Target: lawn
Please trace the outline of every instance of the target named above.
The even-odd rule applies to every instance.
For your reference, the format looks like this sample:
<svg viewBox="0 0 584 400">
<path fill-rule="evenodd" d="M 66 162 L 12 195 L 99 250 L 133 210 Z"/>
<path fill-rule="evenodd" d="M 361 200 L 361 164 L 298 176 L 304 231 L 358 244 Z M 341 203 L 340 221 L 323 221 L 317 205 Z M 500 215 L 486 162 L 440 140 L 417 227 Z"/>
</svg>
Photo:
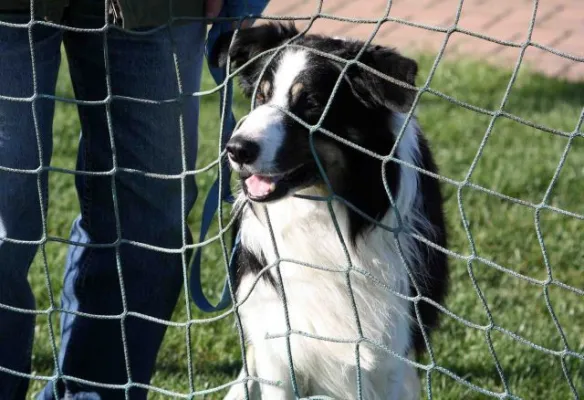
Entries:
<svg viewBox="0 0 584 400">
<path fill-rule="evenodd" d="M 584 250 L 584 220 L 547 208 L 541 208 L 536 225 L 536 209 L 510 200 L 516 199 L 536 205 L 542 202 L 568 143 L 568 138 L 539 130 L 501 116 L 495 120 L 486 143 L 466 186 L 459 191 L 454 183 L 443 182 L 450 235 L 449 249 L 461 257 L 450 256 L 452 286 L 446 308 L 468 324 L 444 313 L 442 328 L 431 338 L 435 365 L 441 367 L 430 374 L 432 393 L 435 399 L 470 399 L 486 397 L 442 372 L 447 370 L 469 383 L 491 392 L 505 392 L 505 384 L 512 395 L 527 399 L 567 399 L 573 396 L 557 352 L 564 350 L 564 342 L 546 304 L 546 293 L 570 349 L 581 357 L 565 356 L 566 369 L 579 396 L 584 396 Z M 432 93 L 423 93 L 417 114 L 434 151 L 443 176 L 459 183 L 465 179 L 493 118 L 462 107 Z M 584 104 L 584 83 L 570 83 L 530 73 L 522 68 L 504 107 L 504 111 L 537 124 L 565 132 L 574 131 Z M 239 368 L 240 349 L 232 317 L 217 322 L 194 325 L 191 333 L 195 390 L 202 390 L 226 383 L 234 378 Z M 470 61 L 450 60 L 440 64 L 430 84 L 432 89 L 474 106 L 493 111 L 499 109 L 512 71 Z M 545 204 L 582 216 L 584 212 L 584 137 L 575 137 L 558 178 L 549 193 Z M 190 393 L 184 328 L 170 327 L 160 351 L 152 384 L 161 389 L 183 394 Z M 67 239 L 70 224 L 79 210 L 72 175 L 52 171 L 50 179 L 49 235 Z M 59 103 L 56 110 L 53 166 L 74 169 L 79 127 L 74 104 Z M 210 95 L 202 98 L 199 166 L 204 166 L 216 157 L 218 96 Z M 53 366 L 47 316 L 37 318 L 33 365 L 36 374 L 51 375 Z M 224 270 L 219 244 L 213 242 L 204 252 L 204 278 L 207 294 L 218 296 L 222 285 Z M 51 242 L 45 247 L 55 299 L 59 300 L 62 273 L 67 247 L 63 243 Z M 30 280 L 36 294 L 38 307 L 45 309 L 50 305 L 40 254 L 31 269 Z M 59 96 L 73 97 L 65 66 L 61 72 L 58 88 Z M 420 56 L 419 86 L 426 80 L 434 59 L 429 56 Z M 215 177 L 212 171 L 196 177 L 203 194 Z M 185 297 L 178 304 L 172 321 L 186 321 Z M 188 219 L 194 233 L 198 232 L 200 200 Z M 241 117 L 249 105 L 239 94 L 236 98 L 236 114 Z M 568 290 L 555 284 L 544 287 L 536 282 L 543 282 L 551 275 L 553 280 L 578 289 Z M 500 378 L 487 338 L 491 341 L 506 382 Z M 170 399 L 175 397 L 151 391 L 151 399 Z M 38 392 L 43 382 L 36 381 L 31 384 L 30 396 Z M 547 253 L 546 260 L 538 240 L 537 224 Z M 488 193 L 478 187 L 502 193 L 506 199 Z M 557 355 L 529 346 L 528 342 L 553 351 Z M 207 89 L 214 85 L 206 74 L 204 85 Z M 478 256 L 470 265 L 462 257 Z M 194 318 L 209 317 L 193 309 Z M 224 392 L 205 396 L 209 399 L 220 398 Z M 468 222 L 465 229 L 460 205 Z M 58 329 L 58 314 L 52 320 Z M 496 329 L 485 330 L 491 322 Z"/>
</svg>

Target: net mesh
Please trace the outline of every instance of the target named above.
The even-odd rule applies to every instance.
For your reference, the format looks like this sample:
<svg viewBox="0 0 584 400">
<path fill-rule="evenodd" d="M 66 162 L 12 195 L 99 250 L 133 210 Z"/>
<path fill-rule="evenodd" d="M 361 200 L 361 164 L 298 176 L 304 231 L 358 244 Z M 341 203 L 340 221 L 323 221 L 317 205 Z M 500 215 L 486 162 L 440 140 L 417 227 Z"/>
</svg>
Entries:
<svg viewBox="0 0 584 400">
<path fill-rule="evenodd" d="M 444 38 L 426 80 L 418 87 L 413 106 L 390 154 L 378 155 L 350 142 L 321 127 L 342 79 L 348 68 L 357 66 L 402 86 L 408 86 L 366 66 L 358 61 L 365 47 L 354 60 L 341 60 L 329 54 L 319 53 L 323 57 L 333 58 L 345 65 L 319 121 L 312 126 L 290 114 L 288 115 L 309 129 L 312 150 L 315 155 L 313 140 L 314 134 L 324 134 L 386 163 L 395 162 L 455 187 L 459 212 L 471 251 L 467 256 L 439 246 L 418 235 L 414 235 L 417 239 L 466 264 L 469 277 L 487 317 L 487 324 L 477 324 L 420 295 L 419 290 L 407 299 L 414 303 L 417 317 L 420 321 L 418 306 L 420 301 L 430 302 L 443 313 L 469 328 L 482 332 L 503 388 L 502 392 L 495 392 L 477 385 L 439 364 L 428 336 L 424 334 L 429 360 L 427 364 L 412 361 L 363 335 L 351 283 L 355 274 L 366 274 L 359 267 L 353 265 L 332 206 L 334 200 L 354 207 L 335 194 L 314 201 L 326 201 L 345 253 L 347 265 L 344 270 L 347 289 L 352 300 L 353 314 L 358 330 L 358 336 L 352 339 L 319 336 L 296 330 L 290 324 L 286 296 L 279 269 L 281 262 L 300 262 L 279 257 L 270 223 L 271 235 L 277 261 L 263 270 L 274 268 L 283 301 L 286 331 L 269 337 L 286 339 L 291 381 L 296 397 L 301 397 L 294 368 L 294 357 L 290 342 L 292 335 L 302 335 L 318 340 L 355 344 L 358 389 L 357 398 L 362 399 L 360 360 L 361 346 L 367 344 L 413 365 L 427 376 L 425 391 L 428 398 L 434 398 L 431 375 L 435 371 L 450 377 L 472 390 L 489 396 L 503 398 L 519 398 L 510 388 L 493 343 L 492 332 L 499 332 L 538 351 L 558 358 L 573 398 L 580 398 L 567 364 L 567 359 L 571 357 L 584 361 L 584 354 L 571 348 L 550 300 L 549 288 L 555 286 L 580 296 L 584 295 L 583 290 L 555 278 L 541 228 L 541 213 L 545 210 L 583 221 L 584 215 L 551 205 L 549 200 L 575 139 L 582 136 L 583 110 L 573 131 L 564 131 L 531 121 L 504 111 L 527 49 L 533 47 L 576 62 L 584 62 L 584 58 L 575 56 L 535 42 L 532 38 L 539 1 L 533 0 L 531 18 L 522 42 L 506 41 L 462 28 L 458 25 L 465 0 L 460 0 L 453 12 L 455 16 L 453 24 L 443 27 L 417 23 L 392 16 L 392 1 L 388 0 L 379 18 L 346 18 L 323 12 L 323 0 L 315 1 L 315 11 L 309 15 L 285 16 L 264 15 L 252 16 L 260 20 L 290 20 L 308 22 L 300 35 L 306 34 L 317 19 L 372 25 L 372 30 L 365 44 L 371 43 L 384 23 L 392 22 L 443 34 Z M 122 244 L 130 244 L 156 251 L 182 254 L 184 288 L 188 288 L 188 262 L 187 251 L 219 242 L 222 249 L 222 260 L 227 272 L 229 257 L 228 241 L 225 237 L 234 220 L 225 223 L 225 204 L 220 204 L 217 220 L 219 232 L 201 243 L 189 244 L 187 238 L 187 221 L 183 219 L 183 246 L 179 249 L 168 249 L 126 239 L 122 236 L 115 176 L 123 171 L 164 179 L 181 179 L 182 215 L 188 214 L 185 198 L 185 180 L 211 170 L 221 164 L 225 152 L 219 145 L 216 159 L 199 169 L 189 170 L 185 153 L 185 127 L 181 111 L 180 124 L 182 172 L 177 176 L 125 169 L 119 166 L 111 114 L 111 104 L 114 99 L 123 97 L 112 92 L 108 55 L 108 32 L 117 28 L 108 23 L 107 6 L 104 26 L 97 29 L 76 28 L 34 18 L 34 2 L 31 1 L 31 20 L 24 24 L 0 22 L 5 27 L 28 30 L 32 66 L 33 96 L 17 97 L 0 94 L 0 100 L 31 103 L 40 166 L 33 169 L 18 169 L 0 165 L 0 172 L 36 175 L 41 211 L 43 234 L 39 241 L 29 241 L 6 237 L 0 239 L 7 242 L 40 246 L 46 286 L 49 297 L 49 308 L 30 310 L 0 304 L 2 308 L 13 312 L 47 316 L 54 368 L 53 375 L 26 374 L 0 366 L 0 371 L 35 380 L 55 383 L 52 387 L 57 398 L 56 381 L 63 379 L 103 387 L 124 390 L 128 399 L 131 387 L 140 387 L 159 394 L 184 398 L 207 395 L 224 390 L 227 386 L 252 379 L 267 384 L 277 384 L 252 375 L 212 388 L 196 389 L 191 329 L 197 324 L 208 324 L 231 316 L 235 317 L 244 366 L 246 362 L 243 331 L 238 310 L 242 303 L 236 304 L 225 313 L 205 319 L 195 318 L 185 295 L 186 321 L 163 320 L 129 310 L 127 303 L 119 249 Z M 110 176 L 116 223 L 117 240 L 112 245 L 116 252 L 116 264 L 124 312 L 115 316 L 93 315 L 61 308 L 54 297 L 51 282 L 51 267 L 47 260 L 47 244 L 53 242 L 82 246 L 103 246 L 82 244 L 50 235 L 47 228 L 47 214 L 40 176 L 48 172 Z M 428 93 L 471 111 L 489 117 L 489 123 L 471 164 L 463 179 L 457 180 L 431 173 L 394 157 L 395 150 L 423 93 Z M 537 203 L 513 197 L 471 182 L 471 178 L 490 138 L 495 122 L 500 119 L 507 119 L 568 140 L 543 198 Z M 32 30 L 37 24 L 66 30 L 102 35 L 106 70 L 107 96 L 99 101 L 78 100 L 45 94 L 39 91 Z M 463 204 L 463 191 L 465 187 L 525 207 L 533 212 L 535 228 L 546 270 L 547 279 L 539 280 L 508 268 L 480 255 L 471 232 L 467 210 Z M 40 99 L 86 105 L 105 105 L 113 163 L 111 170 L 103 172 L 76 171 L 45 165 L 36 105 Z M 433 89 L 430 85 L 444 54 L 451 35 L 456 32 L 519 50 L 518 56 L 501 102 L 496 110 L 482 108 Z M 64 375 L 60 369 L 58 361 L 57 331 L 52 316 L 65 313 L 86 317 L 119 320 L 128 380 L 122 385 L 86 381 L 77 377 Z M 544 347 L 497 324 L 484 294 L 475 277 L 475 263 L 480 263 L 541 288 L 547 309 L 563 345 L 559 350 Z M 146 385 L 133 381 L 129 362 L 125 324 L 128 317 L 135 317 L 185 330 L 185 343 L 188 371 L 189 393 L 182 393 L 153 385 Z M 231 71 L 228 63 L 227 80 L 212 89 L 189 93 L 183 89 L 178 53 L 173 43 L 173 54 L 179 94 L 177 102 L 187 96 L 208 96 L 223 90 L 240 70 Z M 401 248 L 402 226 L 385 227 L 393 232 L 396 245 L 403 263 L 410 270 Z M 145 98 L 124 98 L 124 100 L 153 104 L 161 102 Z M 283 48 L 296 46 L 293 39 L 272 51 L 276 53 Z M 394 202 L 385 175 L 384 184 L 392 206 Z M 223 98 L 222 122 L 228 112 L 227 101 Z M 327 179 L 321 161 L 315 157 L 322 176 Z M 227 179 L 218 167 L 220 181 Z M 221 123 L 220 139 L 226 134 Z M 221 18 L 236 22 L 241 22 L 236 18 Z M 306 264 L 305 268 L 325 268 Z M 136 35 L 145 35 L 149 32 L 132 32 Z M 394 206 L 398 222 L 400 212 Z M 170 23 L 183 18 L 173 17 Z"/>
</svg>

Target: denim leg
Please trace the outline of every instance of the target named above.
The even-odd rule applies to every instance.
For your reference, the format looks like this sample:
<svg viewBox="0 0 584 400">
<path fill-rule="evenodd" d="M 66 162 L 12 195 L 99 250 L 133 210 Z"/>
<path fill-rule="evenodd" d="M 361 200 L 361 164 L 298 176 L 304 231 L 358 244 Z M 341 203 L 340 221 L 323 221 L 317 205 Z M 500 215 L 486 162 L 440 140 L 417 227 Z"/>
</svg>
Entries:
<svg viewBox="0 0 584 400">
<path fill-rule="evenodd" d="M 40 139 L 44 165 L 49 165 L 52 148 L 51 136 L 54 101 L 40 98 L 33 101 L 37 122 L 36 131 L 33 116 L 33 102 L 0 99 L 0 304 L 30 310 L 35 310 L 35 300 L 27 279 L 28 270 L 37 249 L 37 245 L 11 242 L 10 239 L 25 241 L 38 241 L 42 236 L 41 196 L 46 209 L 47 201 L 47 173 L 28 173 L 9 171 L 2 168 L 34 170 L 40 166 L 38 135 Z M 0 96 L 27 98 L 34 94 L 31 56 L 28 29 L 0 26 Z M 34 330 L 34 315 L 8 310 L 0 306 L 0 366 L 24 373 L 30 373 L 30 360 Z M 37 94 L 54 94 L 57 73 L 60 61 L 60 50 L 61 34 L 57 30 L 45 27 L 35 26 L 32 31 L 37 81 Z M 0 371 L 0 399 L 24 399 L 28 386 L 28 380 Z M 1 20 L 23 23 L 29 21 L 25 15 L 2 15 Z M 42 195 L 39 197 L 39 182 Z"/>
<path fill-rule="evenodd" d="M 111 115 L 117 171 L 114 176 L 77 176 L 76 183 L 81 203 L 81 215 L 73 225 L 71 239 L 85 244 L 112 245 L 108 247 L 71 246 L 68 259 L 63 292 L 63 308 L 98 315 L 120 315 L 124 312 L 118 268 L 122 270 L 124 292 L 127 310 L 162 319 L 170 319 L 182 286 L 182 258 L 180 253 L 166 253 L 127 243 L 115 246 L 120 231 L 122 239 L 176 250 L 183 246 L 183 222 L 195 201 L 197 192 L 193 176 L 184 179 L 184 208 L 180 177 L 166 180 L 142 173 L 177 174 L 182 173 L 180 118 L 182 110 L 184 125 L 184 143 L 187 169 L 194 169 L 197 146 L 198 99 L 191 96 L 176 102 L 179 94 L 169 27 L 154 33 L 140 36 L 111 30 L 107 39 L 112 95 L 161 101 L 156 104 L 141 103 L 127 98 L 112 98 L 109 109 L 104 105 L 79 105 L 82 132 L 77 169 L 85 171 L 110 171 L 114 165 L 107 114 Z M 131 316 L 121 319 L 92 318 L 62 314 L 62 339 L 61 360 L 63 373 L 90 381 L 108 384 L 125 384 L 129 380 L 124 352 L 125 346 L 132 381 L 146 384 L 150 381 L 157 353 L 166 329 L 164 325 Z M 104 100 L 107 96 L 103 43 L 103 35 L 68 32 L 64 36 L 76 98 L 84 100 Z M 199 89 L 204 51 L 205 25 L 197 22 L 172 28 L 184 91 L 192 93 Z M 107 389 L 68 381 L 65 386 L 72 398 L 124 399 L 124 390 Z M 146 399 L 146 390 L 133 388 L 130 393 L 132 399 Z M 49 391 L 45 389 L 45 398 L 51 398 Z M 125 333 L 126 347 L 123 342 L 122 328 Z M 190 234 L 186 232 L 187 242 L 191 242 Z M 112 199 L 115 190 L 117 203 Z"/>
</svg>

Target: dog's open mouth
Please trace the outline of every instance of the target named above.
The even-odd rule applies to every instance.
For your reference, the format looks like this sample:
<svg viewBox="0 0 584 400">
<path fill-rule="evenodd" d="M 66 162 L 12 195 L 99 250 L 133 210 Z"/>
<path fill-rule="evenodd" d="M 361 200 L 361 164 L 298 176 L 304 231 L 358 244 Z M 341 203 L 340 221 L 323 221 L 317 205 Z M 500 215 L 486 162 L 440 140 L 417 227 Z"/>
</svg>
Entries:
<svg viewBox="0 0 584 400">
<path fill-rule="evenodd" d="M 315 175 L 310 167 L 306 165 L 302 165 L 285 173 L 273 174 L 256 174 L 248 175 L 250 174 L 241 175 L 243 190 L 247 197 L 251 200 L 257 202 L 265 202 L 274 201 L 283 198 L 292 191 L 305 187 L 314 182 Z"/>
<path fill-rule="evenodd" d="M 276 190 L 277 184 L 280 179 L 278 176 L 270 176 L 252 175 L 244 180 L 244 182 L 248 196 L 254 199 L 259 199 L 264 198 L 268 196 Z"/>
<path fill-rule="evenodd" d="M 242 176 L 243 186 L 244 192 L 249 199 L 255 202 L 268 202 L 278 200 L 284 197 L 296 186 L 295 183 L 294 174 L 263 175 L 255 174 L 246 176 Z"/>
</svg>

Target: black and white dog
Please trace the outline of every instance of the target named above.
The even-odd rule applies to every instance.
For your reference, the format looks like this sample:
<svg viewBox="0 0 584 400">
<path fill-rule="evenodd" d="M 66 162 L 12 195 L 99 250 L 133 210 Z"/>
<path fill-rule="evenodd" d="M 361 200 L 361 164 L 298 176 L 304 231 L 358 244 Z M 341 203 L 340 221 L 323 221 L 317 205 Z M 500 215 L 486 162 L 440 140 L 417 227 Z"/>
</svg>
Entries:
<svg viewBox="0 0 584 400">
<path fill-rule="evenodd" d="M 321 127 L 343 138 L 339 140 L 319 131 L 310 134 L 309 129 L 287 113 L 293 114 L 310 126 L 318 123 L 344 65 L 339 59 L 353 60 L 365 43 L 313 35 L 301 35 L 293 25 L 267 24 L 240 31 L 233 40 L 231 35 L 221 37 L 210 57 L 212 64 L 225 65 L 228 55 L 234 68 L 245 65 L 239 74 L 241 86 L 247 97 L 256 92 L 255 107 L 236 130 L 226 147 L 231 168 L 240 175 L 242 191 L 239 195 L 241 244 L 237 256 L 236 294 L 248 349 L 247 366 L 249 375 L 281 384 L 276 386 L 249 380 L 250 397 L 271 400 L 295 398 L 294 385 L 301 396 L 327 396 L 337 399 L 357 399 L 360 394 L 366 400 L 419 398 L 419 380 L 414 367 L 391 354 L 409 357 L 426 350 L 418 316 L 427 334 L 437 324 L 438 310 L 425 299 L 442 304 L 447 290 L 447 262 L 445 254 L 411 236 L 413 232 L 444 248 L 447 243 L 439 182 L 411 167 L 392 161 L 383 164 L 381 157 L 389 155 L 416 93 L 357 65 L 350 66 L 341 82 Z M 369 45 L 358 61 L 386 75 L 413 86 L 418 64 L 388 48 Z M 393 157 L 433 173 L 437 171 L 433 158 L 414 118 L 407 124 Z M 245 384 L 235 384 L 225 398 L 232 400 L 245 398 Z M 282 47 L 273 58 L 274 51 L 293 37 L 292 46 Z M 290 352 L 296 378 L 292 380 L 289 365 Z M 398 214 L 392 207 L 387 191 L 391 192 Z M 403 227 L 397 235 L 386 227 Z M 329 202 L 315 200 L 316 196 L 333 200 Z M 290 326 L 290 349 L 286 344 Z M 321 163 L 322 171 L 315 160 L 314 152 Z"/>
</svg>

